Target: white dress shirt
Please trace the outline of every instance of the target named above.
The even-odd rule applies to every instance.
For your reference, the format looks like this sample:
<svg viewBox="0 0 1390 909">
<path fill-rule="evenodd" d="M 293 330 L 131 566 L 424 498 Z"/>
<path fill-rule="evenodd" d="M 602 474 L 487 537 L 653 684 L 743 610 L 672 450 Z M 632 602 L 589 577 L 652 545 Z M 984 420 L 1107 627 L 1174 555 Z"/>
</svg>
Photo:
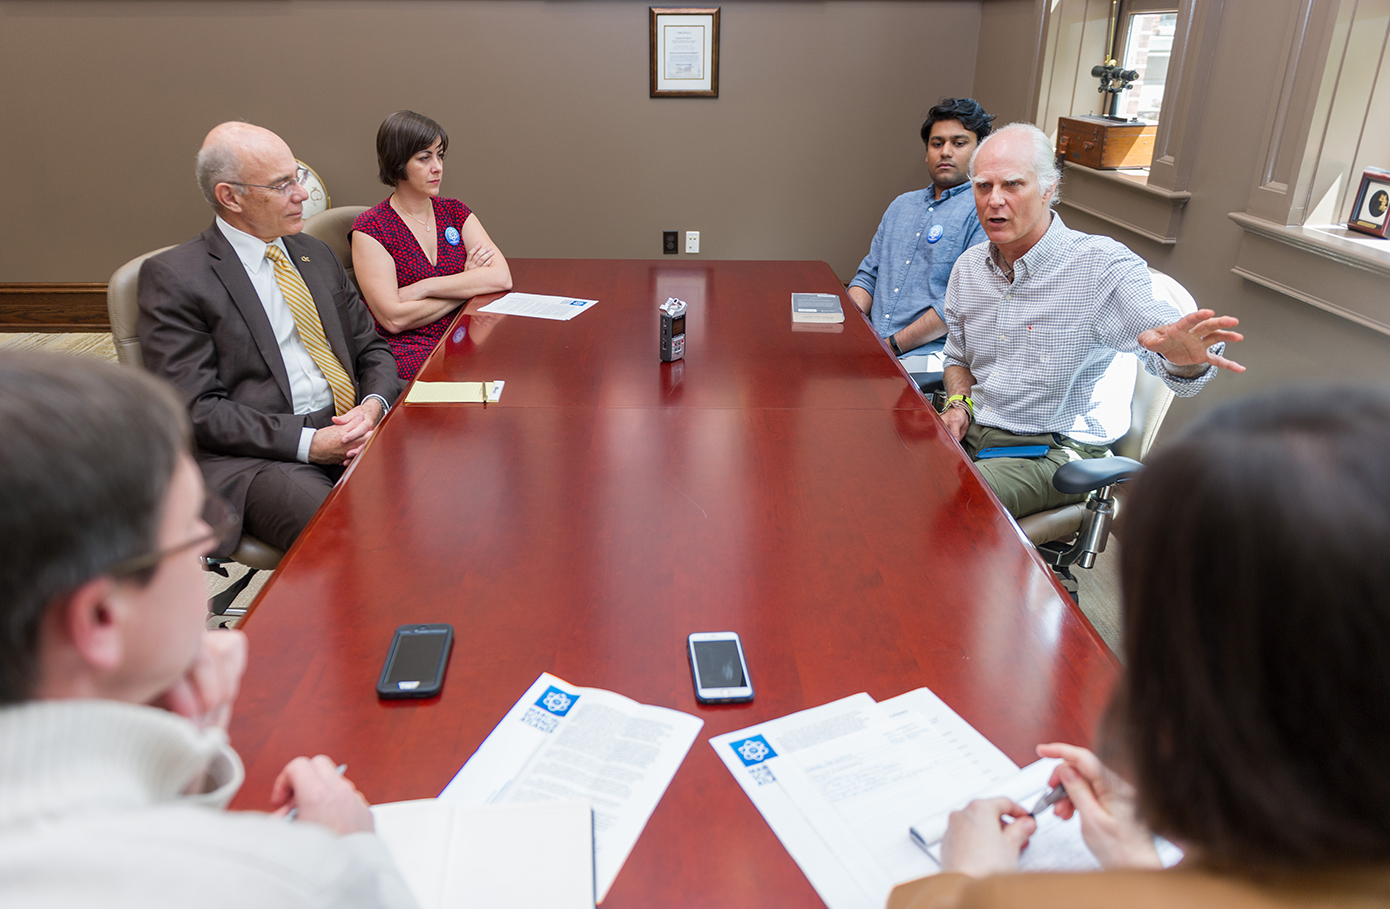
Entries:
<svg viewBox="0 0 1390 909">
<path fill-rule="evenodd" d="M 274 273 L 274 265 L 265 255 L 267 245 L 277 245 L 289 261 L 293 261 L 280 238 L 275 239 L 272 244 L 239 230 L 218 216 L 216 224 L 241 261 L 267 315 L 284 363 L 289 382 L 293 411 L 297 415 L 310 414 L 333 405 L 334 401 L 331 388 L 319 367 L 313 360 L 298 333 L 293 315 L 286 302 Z M 297 460 L 306 464 L 315 429 L 306 427 L 302 430 L 297 452 Z"/>
</svg>

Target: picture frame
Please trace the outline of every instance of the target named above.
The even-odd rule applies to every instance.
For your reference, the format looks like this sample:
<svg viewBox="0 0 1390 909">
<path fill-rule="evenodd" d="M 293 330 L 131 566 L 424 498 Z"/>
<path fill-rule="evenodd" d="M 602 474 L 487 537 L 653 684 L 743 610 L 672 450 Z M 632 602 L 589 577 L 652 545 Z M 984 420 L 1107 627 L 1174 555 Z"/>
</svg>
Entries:
<svg viewBox="0 0 1390 909">
<path fill-rule="evenodd" d="M 1385 239 L 1390 226 L 1390 171 L 1368 166 L 1364 171 L 1359 189 L 1347 223 L 1347 228 Z"/>
<path fill-rule="evenodd" d="M 650 31 L 650 97 L 719 97 L 719 80 L 720 8 L 653 8 L 649 9 Z"/>
</svg>

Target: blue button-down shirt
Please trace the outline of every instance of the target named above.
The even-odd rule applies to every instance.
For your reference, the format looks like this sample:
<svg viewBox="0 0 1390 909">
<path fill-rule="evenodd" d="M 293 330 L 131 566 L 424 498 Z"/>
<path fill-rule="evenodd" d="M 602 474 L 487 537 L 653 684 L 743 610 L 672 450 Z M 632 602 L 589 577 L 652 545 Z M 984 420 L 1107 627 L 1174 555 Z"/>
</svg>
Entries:
<svg viewBox="0 0 1390 909">
<path fill-rule="evenodd" d="M 988 240 L 978 220 L 971 184 L 966 182 L 944 191 L 940 200 L 934 198 L 934 187 L 899 195 L 887 208 L 869 249 L 849 287 L 861 287 L 874 298 L 869 315 L 875 331 L 883 338 L 896 333 L 920 318 L 931 307 L 945 320 L 942 308 L 954 262 L 966 249 Z M 932 341 L 928 347 L 939 347 L 941 343 Z"/>
</svg>

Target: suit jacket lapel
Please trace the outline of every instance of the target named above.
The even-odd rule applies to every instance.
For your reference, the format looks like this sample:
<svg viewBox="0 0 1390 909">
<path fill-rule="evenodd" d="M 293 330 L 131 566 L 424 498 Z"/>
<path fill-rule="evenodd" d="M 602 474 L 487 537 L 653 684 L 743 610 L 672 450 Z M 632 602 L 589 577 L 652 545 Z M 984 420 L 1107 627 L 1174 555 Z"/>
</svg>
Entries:
<svg viewBox="0 0 1390 909">
<path fill-rule="evenodd" d="M 263 305 L 251 282 L 239 257 L 215 224 L 202 234 L 212 260 L 212 267 L 248 326 L 250 333 L 269 368 L 286 401 L 292 405 L 293 399 L 283 358 Z"/>
<path fill-rule="evenodd" d="M 322 277 L 324 270 L 317 268 L 305 268 L 305 258 L 311 259 L 316 255 L 333 255 L 331 250 L 308 244 L 299 234 L 283 237 L 293 263 L 300 273 L 313 298 L 327 340 L 331 349 L 357 389 L 358 380 L 348 348 L 341 316 L 335 305 L 332 289 Z"/>
</svg>

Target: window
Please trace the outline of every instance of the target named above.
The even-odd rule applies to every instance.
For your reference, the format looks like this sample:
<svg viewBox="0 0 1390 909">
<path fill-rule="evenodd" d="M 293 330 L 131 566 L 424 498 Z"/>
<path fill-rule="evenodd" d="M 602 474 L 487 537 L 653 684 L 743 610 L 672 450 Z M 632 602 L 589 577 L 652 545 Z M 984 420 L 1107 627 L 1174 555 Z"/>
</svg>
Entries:
<svg viewBox="0 0 1390 909">
<path fill-rule="evenodd" d="M 1120 18 L 1122 49 L 1118 49 L 1122 68 L 1139 73 L 1139 78 L 1120 96 L 1117 113 L 1127 119 L 1138 118 L 1154 122 L 1158 121 L 1163 102 L 1164 92 L 1178 22 L 1177 9 L 1167 11 L 1132 12 Z"/>
</svg>

